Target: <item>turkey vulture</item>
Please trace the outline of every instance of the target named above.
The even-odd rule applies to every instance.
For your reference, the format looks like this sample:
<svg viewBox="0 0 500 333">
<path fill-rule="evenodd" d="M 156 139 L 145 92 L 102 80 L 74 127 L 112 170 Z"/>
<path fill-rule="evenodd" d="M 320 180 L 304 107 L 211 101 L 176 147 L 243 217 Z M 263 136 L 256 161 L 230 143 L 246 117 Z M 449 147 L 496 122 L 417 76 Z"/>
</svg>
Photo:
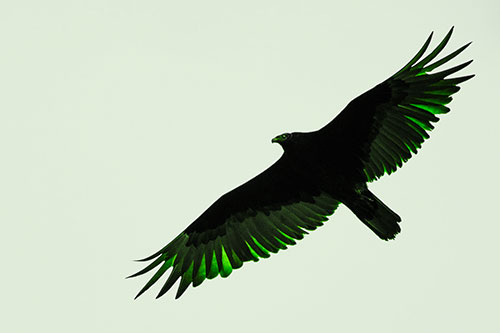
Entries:
<svg viewBox="0 0 500 333">
<path fill-rule="evenodd" d="M 273 138 L 271 142 L 280 144 L 284 151 L 278 161 L 253 179 L 223 195 L 173 240 L 156 253 L 140 261 L 153 260 L 148 266 L 130 277 L 139 276 L 159 266 L 157 271 L 138 294 L 136 298 L 152 286 L 168 269 L 173 268 L 157 297 L 163 296 L 180 277 L 176 298 L 180 297 L 190 284 L 197 287 L 206 279 L 212 279 L 219 275 L 225 277 L 248 261 L 257 261 L 292 245 L 310 231 L 322 225 L 341 203 L 345 204 L 364 224 L 383 240 L 393 239 L 400 231 L 400 217 L 376 197 L 367 187 L 367 183 L 394 172 L 418 150 L 440 115 L 449 112 L 448 104 L 459 89 L 457 85 L 475 76 L 470 75 L 453 78 L 446 78 L 471 64 L 472 60 L 443 71 L 430 73 L 461 53 L 470 43 L 437 61 L 431 63 L 447 44 L 453 31 L 452 27 L 441 43 L 426 57 L 422 58 L 432 38 L 432 32 L 418 53 L 403 68 L 389 78 L 350 102 L 341 113 L 320 130 L 307 133 L 296 132 L 282 134 Z"/>
</svg>

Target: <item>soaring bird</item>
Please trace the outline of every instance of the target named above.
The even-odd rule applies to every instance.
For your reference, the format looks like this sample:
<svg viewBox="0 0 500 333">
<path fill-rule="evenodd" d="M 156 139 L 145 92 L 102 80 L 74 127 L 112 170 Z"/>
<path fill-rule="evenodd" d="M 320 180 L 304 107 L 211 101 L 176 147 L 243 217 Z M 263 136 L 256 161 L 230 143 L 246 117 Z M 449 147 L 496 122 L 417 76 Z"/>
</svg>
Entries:
<svg viewBox="0 0 500 333">
<path fill-rule="evenodd" d="M 447 78 L 469 65 L 472 60 L 440 72 L 433 71 L 454 58 L 470 45 L 469 43 L 437 61 L 432 62 L 445 47 L 454 31 L 452 27 L 440 44 L 428 56 L 423 57 L 431 41 L 432 33 L 418 52 L 402 69 L 378 85 L 354 99 L 328 124 L 317 131 L 285 133 L 271 139 L 283 147 L 283 154 L 273 165 L 252 179 L 223 195 L 173 240 L 156 253 L 140 261 L 152 261 L 148 266 L 130 277 L 139 276 L 158 267 L 156 272 L 137 295 L 136 299 L 147 290 L 171 268 L 170 274 L 157 296 L 163 296 L 180 277 L 176 298 L 180 297 L 191 283 L 195 288 L 204 281 L 218 276 L 225 277 L 248 261 L 257 261 L 292 245 L 310 231 L 322 225 L 341 203 L 346 205 L 356 216 L 382 240 L 392 240 L 400 231 L 400 217 L 368 190 L 367 184 L 397 170 L 419 149 L 441 115 L 451 111 L 446 105 L 452 100 L 451 95 L 459 91 L 458 85 L 475 75 Z"/>
</svg>

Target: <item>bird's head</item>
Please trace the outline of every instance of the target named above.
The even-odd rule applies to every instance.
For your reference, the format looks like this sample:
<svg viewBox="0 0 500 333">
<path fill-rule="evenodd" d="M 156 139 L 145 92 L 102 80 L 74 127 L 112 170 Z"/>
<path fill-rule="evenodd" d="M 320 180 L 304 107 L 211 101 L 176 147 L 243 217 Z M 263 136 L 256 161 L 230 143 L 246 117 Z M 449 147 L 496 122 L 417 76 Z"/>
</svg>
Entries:
<svg viewBox="0 0 500 333">
<path fill-rule="evenodd" d="M 286 145 L 288 143 L 289 143 L 292 137 L 292 134 L 290 133 L 284 133 L 282 134 L 277 136 L 273 138 L 271 142 L 274 143 L 279 143 L 284 149 Z"/>
</svg>

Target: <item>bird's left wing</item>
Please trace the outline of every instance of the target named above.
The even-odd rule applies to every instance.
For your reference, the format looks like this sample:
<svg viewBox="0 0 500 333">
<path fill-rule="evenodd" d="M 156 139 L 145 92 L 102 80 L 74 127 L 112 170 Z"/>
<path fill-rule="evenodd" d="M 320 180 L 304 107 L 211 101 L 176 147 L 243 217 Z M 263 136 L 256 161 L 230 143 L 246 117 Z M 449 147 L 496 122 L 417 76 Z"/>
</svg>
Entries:
<svg viewBox="0 0 500 333">
<path fill-rule="evenodd" d="M 198 218 L 172 241 L 155 254 L 140 261 L 154 260 L 146 267 L 130 277 L 141 275 L 157 267 L 157 271 L 138 294 L 139 296 L 157 282 L 168 269 L 172 268 L 168 277 L 157 297 L 161 296 L 168 291 L 179 278 L 181 279 L 176 296 L 180 297 L 191 283 L 195 288 L 206 279 L 212 279 L 219 275 L 223 277 L 229 276 L 233 269 L 239 268 L 247 261 L 256 261 L 295 244 L 295 240 L 302 239 L 307 230 L 313 230 L 322 225 L 340 204 L 327 194 L 311 187 L 309 183 L 300 179 L 283 157 L 272 166 L 256 177 L 221 197 Z"/>
<path fill-rule="evenodd" d="M 470 43 L 460 48 L 439 60 L 431 63 L 445 47 L 452 35 L 453 27 L 439 45 L 426 57 L 422 57 L 430 43 L 432 34 L 411 61 L 399 71 L 388 79 L 350 102 L 342 112 L 327 125 L 315 133 L 322 144 L 335 145 L 336 157 L 352 172 L 356 172 L 359 182 L 372 181 L 382 176 L 393 172 L 417 152 L 424 140 L 430 137 L 428 132 L 434 128 L 433 124 L 439 120 L 438 115 L 446 113 L 450 110 L 446 105 L 452 100 L 451 95 L 459 90 L 458 84 L 471 78 L 475 75 L 452 78 L 446 78 L 470 64 L 472 60 L 443 71 L 434 73 L 435 69 L 448 62 L 462 52 Z"/>
</svg>

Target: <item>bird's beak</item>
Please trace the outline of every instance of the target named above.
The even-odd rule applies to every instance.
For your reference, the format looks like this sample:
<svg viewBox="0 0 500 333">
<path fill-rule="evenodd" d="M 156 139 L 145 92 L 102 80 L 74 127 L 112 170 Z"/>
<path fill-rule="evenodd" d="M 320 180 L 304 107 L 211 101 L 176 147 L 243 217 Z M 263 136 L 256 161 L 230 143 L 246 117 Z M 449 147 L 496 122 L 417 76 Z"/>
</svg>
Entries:
<svg viewBox="0 0 500 333">
<path fill-rule="evenodd" d="M 274 143 L 278 142 L 277 138 L 274 138 L 270 141 L 273 143 Z"/>
</svg>

